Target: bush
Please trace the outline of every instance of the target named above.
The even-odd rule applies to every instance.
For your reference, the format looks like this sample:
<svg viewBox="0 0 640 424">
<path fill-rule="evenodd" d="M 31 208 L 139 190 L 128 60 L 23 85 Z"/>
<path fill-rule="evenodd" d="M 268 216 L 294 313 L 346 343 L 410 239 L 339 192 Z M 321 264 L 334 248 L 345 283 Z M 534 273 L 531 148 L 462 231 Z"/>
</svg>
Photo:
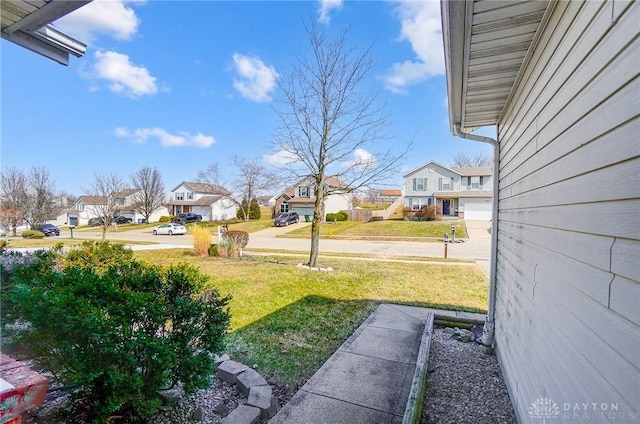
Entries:
<svg viewBox="0 0 640 424">
<path fill-rule="evenodd" d="M 9 294 L 10 300 L 16 304 L 19 319 L 31 325 L 17 337 L 33 350 L 39 363 L 54 373 L 62 383 L 76 387 L 71 404 L 81 404 L 84 417 L 74 416 L 76 420 L 107 423 L 144 421 L 157 412 L 161 402 L 157 392 L 180 381 L 187 393 L 209 386 L 214 366 L 212 355 L 222 352 L 230 317 L 226 307 L 231 297 L 221 298 L 215 289 L 206 289 L 207 277 L 195 268 L 184 264 L 163 268 L 133 261 L 111 266 L 102 273 L 89 266 L 83 268 L 69 265 L 65 268 L 53 267 L 46 261 L 40 261 L 30 266 L 17 269 L 14 278 L 14 286 Z"/>
<path fill-rule="evenodd" d="M 6 248 L 8 244 L 8 240 L 4 239 L 0 239 L 0 249 L 2 249 Z"/>
<path fill-rule="evenodd" d="M 234 230 L 230 230 L 225 232 L 222 236 L 223 241 L 236 244 L 238 248 L 244 248 L 248 244 L 249 238 L 249 233 L 245 231 Z"/>
<path fill-rule="evenodd" d="M 227 258 L 236 259 L 240 257 L 240 249 L 238 245 L 233 241 L 228 242 L 222 242 L 217 245 L 217 256 Z"/>
<path fill-rule="evenodd" d="M 81 245 L 73 249 L 66 256 L 61 256 L 58 260 L 62 268 L 75 267 L 83 269 L 90 269 L 101 273 L 113 266 L 129 263 L 133 261 L 133 251 L 122 244 L 115 243 L 111 243 L 107 241 L 84 241 Z"/>
<path fill-rule="evenodd" d="M 250 203 L 249 206 L 249 218 L 252 219 L 260 219 L 261 217 L 261 210 L 258 202 L 256 198 L 253 198 Z"/>
<path fill-rule="evenodd" d="M 190 230 L 191 230 L 193 237 L 194 250 L 194 254 L 198 256 L 208 256 L 211 243 L 211 234 L 207 228 L 196 225 L 193 225 Z"/>
<path fill-rule="evenodd" d="M 36 239 L 40 239 L 45 237 L 44 233 L 34 230 L 27 230 L 21 233 L 23 238 Z"/>
<path fill-rule="evenodd" d="M 344 212 L 340 211 L 341 212 L 334 213 L 330 213 L 326 215 L 326 220 L 327 222 L 346 221 L 348 220 L 348 214 Z"/>
<path fill-rule="evenodd" d="M 209 249 L 209 256 L 214 257 L 219 256 L 218 250 L 218 246 L 216 244 L 212 244 Z"/>
<path fill-rule="evenodd" d="M 159 222 L 162 223 L 170 222 L 172 217 L 170 216 L 162 216 L 159 218 Z"/>
</svg>

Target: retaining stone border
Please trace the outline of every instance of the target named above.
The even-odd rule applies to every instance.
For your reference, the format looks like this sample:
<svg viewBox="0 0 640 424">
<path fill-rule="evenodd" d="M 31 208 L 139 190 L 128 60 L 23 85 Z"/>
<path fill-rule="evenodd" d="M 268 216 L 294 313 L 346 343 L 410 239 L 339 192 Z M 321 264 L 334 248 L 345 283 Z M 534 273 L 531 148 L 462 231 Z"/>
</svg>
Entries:
<svg viewBox="0 0 640 424">
<path fill-rule="evenodd" d="M 228 355 L 215 356 L 216 373 L 217 377 L 231 384 L 235 384 L 243 395 L 248 396 L 248 401 L 244 404 L 239 406 L 221 421 L 226 424 L 260 424 L 263 420 L 267 420 L 275 415 L 278 409 L 278 404 L 271 387 L 263 377 L 253 369 L 245 365 L 238 362 L 232 361 Z"/>
</svg>

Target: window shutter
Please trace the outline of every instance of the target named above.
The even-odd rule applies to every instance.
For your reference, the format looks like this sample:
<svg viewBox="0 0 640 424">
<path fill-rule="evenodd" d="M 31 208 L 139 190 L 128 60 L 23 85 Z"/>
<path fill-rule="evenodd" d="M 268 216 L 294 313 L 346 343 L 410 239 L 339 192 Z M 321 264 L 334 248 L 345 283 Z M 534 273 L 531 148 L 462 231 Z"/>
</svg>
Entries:
<svg viewBox="0 0 640 424">
<path fill-rule="evenodd" d="M 413 191 L 417 190 L 416 189 L 417 183 L 417 179 L 415 178 L 413 178 Z"/>
<path fill-rule="evenodd" d="M 440 177 L 438 181 L 439 186 L 438 190 L 441 191 L 442 191 L 442 177 Z"/>
</svg>

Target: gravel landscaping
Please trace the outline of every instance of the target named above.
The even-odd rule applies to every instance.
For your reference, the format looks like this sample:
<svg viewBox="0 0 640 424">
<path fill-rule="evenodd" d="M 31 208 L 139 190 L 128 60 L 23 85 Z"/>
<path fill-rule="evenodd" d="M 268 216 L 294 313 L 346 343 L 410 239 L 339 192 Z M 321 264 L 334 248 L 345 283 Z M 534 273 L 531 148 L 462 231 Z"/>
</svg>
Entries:
<svg viewBox="0 0 640 424">
<path fill-rule="evenodd" d="M 421 424 L 467 423 L 472 424 L 507 424 L 516 423 L 514 412 L 496 357 L 492 349 L 474 342 L 464 343 L 453 338 L 451 334 L 444 333 L 444 328 L 434 327 L 431 340 L 425 398 L 421 420 Z"/>
</svg>

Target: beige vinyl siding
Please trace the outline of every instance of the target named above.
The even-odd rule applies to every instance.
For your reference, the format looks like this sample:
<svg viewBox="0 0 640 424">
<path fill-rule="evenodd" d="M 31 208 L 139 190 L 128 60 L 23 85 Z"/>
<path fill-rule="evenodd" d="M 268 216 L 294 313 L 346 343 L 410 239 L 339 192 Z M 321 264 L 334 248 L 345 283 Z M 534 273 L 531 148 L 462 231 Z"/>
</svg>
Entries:
<svg viewBox="0 0 640 424">
<path fill-rule="evenodd" d="M 640 5 L 636 2 L 558 2 L 533 51 L 499 123 L 500 161 L 496 315 L 496 347 L 517 414 L 522 422 L 541 422 L 528 413 L 531 404 L 541 398 L 550 398 L 559 406 L 559 422 L 620 422 L 595 408 L 578 417 L 566 416 L 565 405 L 588 403 L 617 405 L 619 413 L 636 413 L 640 398 L 640 105 L 639 27 Z"/>
</svg>

